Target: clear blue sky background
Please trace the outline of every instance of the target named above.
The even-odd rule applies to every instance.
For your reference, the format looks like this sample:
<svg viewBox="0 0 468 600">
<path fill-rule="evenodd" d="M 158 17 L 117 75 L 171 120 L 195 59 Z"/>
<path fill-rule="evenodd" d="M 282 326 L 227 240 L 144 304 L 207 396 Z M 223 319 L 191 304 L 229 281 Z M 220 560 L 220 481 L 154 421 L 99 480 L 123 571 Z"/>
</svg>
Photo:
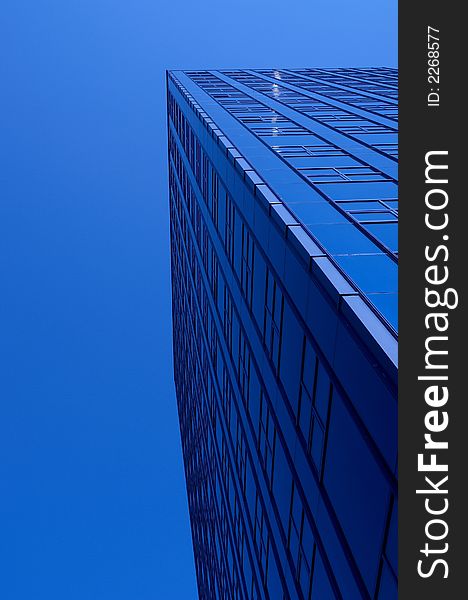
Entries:
<svg viewBox="0 0 468 600">
<path fill-rule="evenodd" d="M 1 0 L 0 11 L 0 596 L 4 600 L 189 600 L 197 597 L 172 371 L 164 77 L 164 68 L 396 65 L 396 0 L 337 1 L 219 0 Z"/>
</svg>

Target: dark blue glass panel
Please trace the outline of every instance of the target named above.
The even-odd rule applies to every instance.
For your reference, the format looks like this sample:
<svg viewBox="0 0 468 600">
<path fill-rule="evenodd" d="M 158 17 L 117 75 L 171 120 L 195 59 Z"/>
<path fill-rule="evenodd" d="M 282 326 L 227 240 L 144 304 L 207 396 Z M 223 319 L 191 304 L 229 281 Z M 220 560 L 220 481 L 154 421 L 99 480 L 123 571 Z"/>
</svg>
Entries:
<svg viewBox="0 0 468 600">
<path fill-rule="evenodd" d="M 388 487 L 369 449 L 365 444 L 356 427 L 346 410 L 339 396 L 334 395 L 332 408 L 324 476 L 325 485 L 335 508 L 339 520 L 347 538 L 355 551 L 355 556 L 370 593 L 374 589 L 380 561 L 379 554 L 385 528 L 386 506 L 389 495 Z"/>
</svg>

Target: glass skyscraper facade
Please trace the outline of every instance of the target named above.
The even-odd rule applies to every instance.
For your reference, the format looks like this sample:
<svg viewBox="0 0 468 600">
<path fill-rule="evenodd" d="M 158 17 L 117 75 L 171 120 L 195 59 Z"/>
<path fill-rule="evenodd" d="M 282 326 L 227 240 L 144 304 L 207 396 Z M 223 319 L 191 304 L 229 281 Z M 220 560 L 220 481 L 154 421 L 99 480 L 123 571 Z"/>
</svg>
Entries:
<svg viewBox="0 0 468 600">
<path fill-rule="evenodd" d="M 201 599 L 395 600 L 397 596 L 397 172 L 397 72 L 389 68 L 337 69 L 182 71 L 167 72 L 169 171 L 175 379 L 199 594 Z"/>
</svg>

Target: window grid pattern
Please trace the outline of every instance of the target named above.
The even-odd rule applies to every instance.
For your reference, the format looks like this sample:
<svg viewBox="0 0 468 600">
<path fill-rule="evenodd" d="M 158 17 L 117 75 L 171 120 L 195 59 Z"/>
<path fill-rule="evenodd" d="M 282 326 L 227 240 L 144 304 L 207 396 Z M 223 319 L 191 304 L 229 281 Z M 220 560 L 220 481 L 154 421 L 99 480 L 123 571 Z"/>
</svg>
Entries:
<svg viewBox="0 0 468 600">
<path fill-rule="evenodd" d="M 237 205 L 236 198 L 185 120 L 178 102 L 169 94 L 169 172 L 175 380 L 200 598 L 279 599 L 347 598 L 346 587 L 331 565 L 314 514 L 313 499 L 302 485 L 309 476 L 327 503 L 331 525 L 342 537 L 347 535 L 346 523 L 338 507 L 330 502 L 329 473 L 333 466 L 328 441 L 336 428 L 334 412 L 342 405 L 333 373 L 308 331 L 294 336 L 300 346 L 297 388 L 291 390 L 282 379 L 291 344 L 283 342 L 290 329 L 291 300 L 284 295 L 284 284 L 273 268 L 263 266 L 268 257 Z M 396 580 L 396 567 L 392 552 L 388 516 L 386 530 L 380 542 L 379 567 L 375 576 L 367 575 L 349 540 L 343 550 L 362 598 L 384 599 L 383 574 Z M 396 198 L 342 200 L 350 214 L 397 214 Z M 341 160 L 348 155 L 334 144 L 301 144 L 297 146 L 277 145 L 289 158 L 322 157 L 328 153 Z M 287 438 L 285 424 L 278 421 L 278 405 L 282 403 L 290 421 L 287 431 L 296 428 L 295 437 Z M 298 452 L 304 452 L 307 473 L 300 473 L 292 457 Z M 349 164 L 338 163 L 333 167 L 333 177 L 348 176 Z M 255 343 L 261 343 L 267 362 L 262 361 Z M 272 115 L 265 111 L 265 123 L 270 127 Z M 289 570 L 294 584 L 287 583 L 284 574 Z M 363 428 L 362 422 L 357 420 L 352 427 Z M 393 505 L 386 503 L 389 516 Z M 286 554 L 277 554 L 282 546 Z"/>
<path fill-rule="evenodd" d="M 369 221 L 369 215 L 347 210 L 343 197 L 349 200 L 373 200 L 378 202 L 387 198 L 379 198 L 379 183 L 385 185 L 385 193 L 392 189 L 394 199 L 397 194 L 397 185 L 394 179 L 375 166 L 370 165 L 315 134 L 279 112 L 251 97 L 207 71 L 187 73 L 191 79 L 263 141 L 326 198 L 355 223 L 365 235 L 381 244 L 390 255 L 396 259 L 398 255 L 397 240 L 397 213 L 378 212 L 378 206 Z M 358 143 L 367 144 L 391 159 L 397 158 L 396 127 L 392 129 L 377 120 L 379 116 L 389 116 L 374 106 L 375 113 L 369 110 L 369 120 L 351 110 L 358 100 L 354 99 L 349 111 L 306 96 L 297 91 L 282 88 L 280 84 L 271 83 L 243 71 L 225 71 L 222 73 L 273 100 L 279 101 L 299 112 L 352 138 Z M 310 145 L 294 145 L 294 137 L 303 139 L 309 137 L 311 141 Z M 316 83 L 299 80 L 302 90 L 306 84 L 309 88 Z M 292 153 L 295 147 L 298 155 L 305 147 L 311 150 L 297 157 Z M 288 140 L 286 146 L 279 144 L 279 140 Z M 346 190 L 337 188 L 337 183 L 346 186 Z M 279 72 L 259 71 L 259 73 L 275 74 Z"/>
<path fill-rule="evenodd" d="M 397 105 L 388 102 L 387 98 L 396 99 L 395 93 L 398 89 L 387 88 L 385 84 L 377 85 L 375 83 L 367 84 L 357 79 L 351 80 L 342 76 L 332 75 L 325 73 L 316 74 L 308 73 L 304 70 L 298 70 L 293 73 L 281 70 L 262 70 L 258 72 L 276 79 L 286 82 L 304 89 L 341 102 L 350 106 L 364 110 L 374 115 L 387 117 L 391 120 L 397 121 L 398 111 Z"/>
</svg>

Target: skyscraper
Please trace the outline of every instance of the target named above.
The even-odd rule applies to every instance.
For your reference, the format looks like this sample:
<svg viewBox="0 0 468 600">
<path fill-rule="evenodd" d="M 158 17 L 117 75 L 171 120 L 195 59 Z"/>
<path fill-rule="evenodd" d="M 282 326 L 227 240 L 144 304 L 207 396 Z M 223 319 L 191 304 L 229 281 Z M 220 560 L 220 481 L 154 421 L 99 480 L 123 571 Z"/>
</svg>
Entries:
<svg viewBox="0 0 468 600">
<path fill-rule="evenodd" d="M 394 600 L 397 596 L 397 178 L 397 73 L 389 68 L 354 69 L 243 70 L 168 72 L 167 83 L 175 378 L 199 595 L 205 599 Z"/>
</svg>

